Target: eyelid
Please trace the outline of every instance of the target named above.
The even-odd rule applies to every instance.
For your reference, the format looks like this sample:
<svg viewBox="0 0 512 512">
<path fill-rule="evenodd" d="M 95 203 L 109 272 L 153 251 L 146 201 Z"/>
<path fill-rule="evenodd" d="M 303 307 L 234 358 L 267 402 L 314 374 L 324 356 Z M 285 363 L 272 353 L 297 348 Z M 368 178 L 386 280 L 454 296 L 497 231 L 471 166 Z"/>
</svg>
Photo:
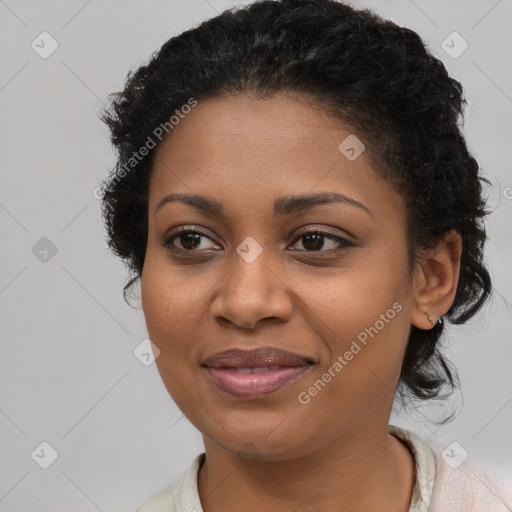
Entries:
<svg viewBox="0 0 512 512">
<path fill-rule="evenodd" d="M 294 232 L 296 237 L 311 232 L 318 232 L 326 235 L 339 237 L 341 238 L 346 237 L 353 241 L 356 238 L 347 231 L 336 227 L 323 224 L 306 224 L 302 226 L 293 230 L 293 231 L 290 235 Z M 338 232 L 332 232 L 328 229 L 336 230 Z"/>
<path fill-rule="evenodd" d="M 214 242 L 216 237 L 211 230 L 203 226 L 195 224 L 185 225 L 176 226 L 167 230 L 163 235 L 161 240 L 165 240 L 184 232 L 194 232 L 200 235 L 210 239 Z"/>
</svg>

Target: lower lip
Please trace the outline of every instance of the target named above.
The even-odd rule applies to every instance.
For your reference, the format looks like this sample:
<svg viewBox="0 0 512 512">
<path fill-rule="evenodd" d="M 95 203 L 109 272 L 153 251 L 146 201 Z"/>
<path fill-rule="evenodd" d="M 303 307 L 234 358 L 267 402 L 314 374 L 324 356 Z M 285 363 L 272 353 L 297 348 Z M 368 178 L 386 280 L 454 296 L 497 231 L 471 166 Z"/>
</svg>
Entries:
<svg viewBox="0 0 512 512">
<path fill-rule="evenodd" d="M 273 393 L 299 378 L 311 365 L 296 367 L 285 367 L 272 371 L 267 371 L 247 374 L 239 373 L 235 369 L 219 368 L 206 368 L 211 378 L 218 388 L 236 397 L 249 399 L 250 398 L 258 398 Z"/>
</svg>

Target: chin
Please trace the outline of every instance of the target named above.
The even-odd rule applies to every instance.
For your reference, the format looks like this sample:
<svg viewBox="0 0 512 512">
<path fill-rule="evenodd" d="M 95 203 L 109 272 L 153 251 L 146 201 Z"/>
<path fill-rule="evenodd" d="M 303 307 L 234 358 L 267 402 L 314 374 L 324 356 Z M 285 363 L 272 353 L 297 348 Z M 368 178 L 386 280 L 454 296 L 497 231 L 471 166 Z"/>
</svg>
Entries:
<svg viewBox="0 0 512 512">
<path fill-rule="evenodd" d="M 222 424 L 218 424 L 196 425 L 205 437 L 232 454 L 253 460 L 284 461 L 307 455 L 318 449 L 318 429 L 316 436 L 314 432 L 297 431 L 297 425 L 304 425 L 303 421 L 297 421 L 295 425 L 287 425 L 286 419 L 287 415 L 281 415 L 277 418 L 256 418 L 257 412 L 254 416 L 244 411 L 231 417 L 229 414 L 222 414 Z"/>
</svg>

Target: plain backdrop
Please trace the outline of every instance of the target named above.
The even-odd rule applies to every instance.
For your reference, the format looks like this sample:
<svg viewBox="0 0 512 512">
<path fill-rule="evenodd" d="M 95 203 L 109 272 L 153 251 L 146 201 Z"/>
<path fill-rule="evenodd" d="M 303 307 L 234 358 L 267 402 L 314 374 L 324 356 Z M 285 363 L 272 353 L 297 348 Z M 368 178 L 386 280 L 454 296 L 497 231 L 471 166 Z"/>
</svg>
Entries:
<svg viewBox="0 0 512 512">
<path fill-rule="evenodd" d="M 6 512 L 97 510 L 105 512 L 134 510 L 167 484 L 182 476 L 202 447 L 202 438 L 169 398 L 154 364 L 145 366 L 134 353 L 147 336 L 142 311 L 128 307 L 121 294 L 127 275 L 121 262 L 108 251 L 95 190 L 115 161 L 106 130 L 97 116 L 109 93 L 122 89 L 127 71 L 143 62 L 170 37 L 242 2 L 219 0 L 123 1 L 108 0 L 54 1 L 0 0 L 0 131 L 1 147 L 0 228 L 1 232 L 0 301 L 1 340 L 0 369 L 0 510 Z M 437 403 L 393 415 L 392 423 L 406 426 L 442 448 L 456 441 L 468 454 L 468 461 L 512 467 L 512 450 L 512 342 L 512 246 L 511 229 L 512 207 L 512 61 L 511 0 L 481 0 L 475 1 L 405 0 L 397 1 L 352 2 L 358 6 L 371 7 L 396 22 L 416 30 L 454 77 L 463 83 L 469 103 L 464 127 L 470 149 L 493 185 L 488 198 L 494 212 L 487 220 L 489 237 L 485 255 L 495 283 L 495 294 L 486 308 L 466 326 L 448 327 L 447 350 L 459 371 L 462 390 L 445 406 Z M 451 407 L 461 411 L 456 420 L 442 427 L 426 420 L 440 419 Z M 449 36 L 453 49 L 450 56 L 442 46 Z"/>
</svg>

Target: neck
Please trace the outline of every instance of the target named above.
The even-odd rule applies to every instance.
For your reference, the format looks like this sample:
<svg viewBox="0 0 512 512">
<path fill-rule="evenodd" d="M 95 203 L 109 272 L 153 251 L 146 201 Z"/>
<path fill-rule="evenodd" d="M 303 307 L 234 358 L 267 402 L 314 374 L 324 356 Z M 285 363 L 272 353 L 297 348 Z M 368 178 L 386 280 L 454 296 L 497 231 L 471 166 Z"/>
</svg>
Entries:
<svg viewBox="0 0 512 512">
<path fill-rule="evenodd" d="M 387 424 L 357 427 L 315 452 L 298 458 L 275 461 L 258 460 L 248 461 L 226 450 L 205 437 L 206 458 L 198 477 L 199 492 L 204 512 L 213 512 L 241 510 L 252 512 L 282 508 L 288 511 L 293 506 L 306 510 L 347 511 L 358 512 L 372 508 L 381 511 L 406 512 L 409 508 L 414 480 L 414 461 L 408 449 L 399 440 L 387 433 Z"/>
</svg>

